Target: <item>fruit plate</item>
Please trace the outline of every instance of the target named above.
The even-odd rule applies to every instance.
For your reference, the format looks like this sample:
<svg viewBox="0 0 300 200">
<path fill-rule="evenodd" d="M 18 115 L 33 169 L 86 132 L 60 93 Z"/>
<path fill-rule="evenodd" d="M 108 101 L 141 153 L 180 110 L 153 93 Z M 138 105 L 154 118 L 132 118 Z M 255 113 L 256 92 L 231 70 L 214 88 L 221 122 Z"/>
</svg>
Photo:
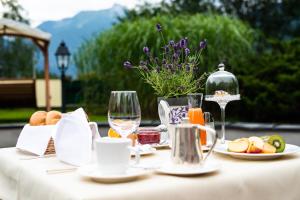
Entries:
<svg viewBox="0 0 300 200">
<path fill-rule="evenodd" d="M 285 149 L 282 153 L 265 154 L 261 153 L 262 154 L 248 153 L 240 153 L 230 152 L 227 150 L 228 142 L 227 140 L 225 144 L 217 144 L 215 148 L 214 147 L 214 152 L 225 155 L 228 155 L 235 158 L 253 160 L 263 160 L 274 159 L 283 156 L 293 154 L 300 151 L 300 147 L 295 145 L 290 144 L 286 144 Z"/>
</svg>

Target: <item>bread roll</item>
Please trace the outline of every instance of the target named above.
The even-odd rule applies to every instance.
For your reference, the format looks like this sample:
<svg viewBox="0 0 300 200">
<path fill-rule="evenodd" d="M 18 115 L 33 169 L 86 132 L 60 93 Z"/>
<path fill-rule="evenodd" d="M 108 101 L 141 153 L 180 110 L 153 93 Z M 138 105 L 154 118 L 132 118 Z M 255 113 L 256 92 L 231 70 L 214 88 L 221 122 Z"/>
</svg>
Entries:
<svg viewBox="0 0 300 200">
<path fill-rule="evenodd" d="M 54 125 L 60 120 L 62 116 L 61 112 L 53 110 L 54 111 L 50 111 L 47 113 L 46 120 L 46 125 Z"/>
<path fill-rule="evenodd" d="M 43 111 L 37 111 L 31 115 L 29 123 L 32 126 L 36 126 L 45 125 L 46 123 L 46 118 L 47 112 Z"/>
</svg>

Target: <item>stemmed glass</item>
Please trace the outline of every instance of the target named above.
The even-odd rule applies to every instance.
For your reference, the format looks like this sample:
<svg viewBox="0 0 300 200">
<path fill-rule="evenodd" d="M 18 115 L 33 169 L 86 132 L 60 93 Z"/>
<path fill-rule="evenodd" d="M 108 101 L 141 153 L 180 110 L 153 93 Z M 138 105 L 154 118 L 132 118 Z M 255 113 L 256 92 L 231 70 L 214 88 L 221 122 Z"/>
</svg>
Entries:
<svg viewBox="0 0 300 200">
<path fill-rule="evenodd" d="M 208 101 L 213 101 L 218 103 L 221 109 L 222 133 L 221 138 L 221 143 L 225 144 L 225 108 L 228 102 L 236 100 L 240 100 L 239 87 L 238 82 L 235 76 L 231 73 L 224 70 L 226 66 L 222 63 L 218 65 L 219 69 L 220 70 L 214 73 L 209 76 L 206 82 L 206 93 L 205 100 Z"/>
<path fill-rule="evenodd" d="M 135 132 L 139 126 L 140 125 L 141 117 L 141 113 L 140 106 L 136 91 L 112 91 L 110 96 L 108 114 L 108 121 L 111 128 L 121 135 L 121 137 L 126 137 L 130 134 Z"/>
</svg>

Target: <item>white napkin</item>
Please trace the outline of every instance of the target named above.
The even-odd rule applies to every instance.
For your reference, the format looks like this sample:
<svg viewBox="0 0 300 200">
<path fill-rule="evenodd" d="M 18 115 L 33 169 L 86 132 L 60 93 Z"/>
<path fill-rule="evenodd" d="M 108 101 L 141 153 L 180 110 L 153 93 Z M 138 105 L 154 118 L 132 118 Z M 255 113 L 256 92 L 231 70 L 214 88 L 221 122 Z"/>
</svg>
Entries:
<svg viewBox="0 0 300 200">
<path fill-rule="evenodd" d="M 80 166 L 85 164 L 89 162 L 91 158 L 92 148 L 92 133 L 84 111 L 81 107 L 72 113 L 66 116 L 58 122 L 56 131 L 56 137 L 54 141 L 55 144 L 56 154 L 59 160 L 73 165 Z"/>
<path fill-rule="evenodd" d="M 51 137 L 55 135 L 55 125 L 39 126 L 31 126 L 29 124 L 25 125 L 20 134 L 16 145 L 17 148 L 23 150 L 27 151 L 40 156 L 44 155 L 48 145 L 48 143 Z"/>
</svg>

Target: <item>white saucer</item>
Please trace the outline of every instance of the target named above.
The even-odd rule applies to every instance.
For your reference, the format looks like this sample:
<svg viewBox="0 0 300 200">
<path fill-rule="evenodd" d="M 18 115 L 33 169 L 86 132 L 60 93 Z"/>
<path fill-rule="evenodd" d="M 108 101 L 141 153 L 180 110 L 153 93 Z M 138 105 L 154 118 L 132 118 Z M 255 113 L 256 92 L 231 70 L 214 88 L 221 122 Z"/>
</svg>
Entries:
<svg viewBox="0 0 300 200">
<path fill-rule="evenodd" d="M 157 150 L 149 145 L 149 147 L 145 148 L 141 147 L 140 150 L 140 154 L 141 156 L 146 155 L 152 154 L 156 152 L 156 151 Z M 135 156 L 135 153 L 132 149 L 131 154 L 131 156 Z"/>
<path fill-rule="evenodd" d="M 216 162 L 207 162 L 203 165 L 175 165 L 171 163 L 167 163 L 163 165 L 158 169 L 157 168 L 156 172 L 165 174 L 181 176 L 186 176 L 197 175 L 215 172 L 215 171 L 219 170 L 220 166 L 220 164 Z"/>
<path fill-rule="evenodd" d="M 146 170 L 142 168 L 129 168 L 126 172 L 125 174 L 108 175 L 102 173 L 98 170 L 97 165 L 93 164 L 95 165 L 89 165 L 83 166 L 81 167 L 77 170 L 80 175 L 85 178 L 89 178 L 97 182 L 111 183 L 124 182 L 131 181 L 143 176 L 145 176 L 152 172 L 150 171 L 152 170 Z"/>
</svg>

